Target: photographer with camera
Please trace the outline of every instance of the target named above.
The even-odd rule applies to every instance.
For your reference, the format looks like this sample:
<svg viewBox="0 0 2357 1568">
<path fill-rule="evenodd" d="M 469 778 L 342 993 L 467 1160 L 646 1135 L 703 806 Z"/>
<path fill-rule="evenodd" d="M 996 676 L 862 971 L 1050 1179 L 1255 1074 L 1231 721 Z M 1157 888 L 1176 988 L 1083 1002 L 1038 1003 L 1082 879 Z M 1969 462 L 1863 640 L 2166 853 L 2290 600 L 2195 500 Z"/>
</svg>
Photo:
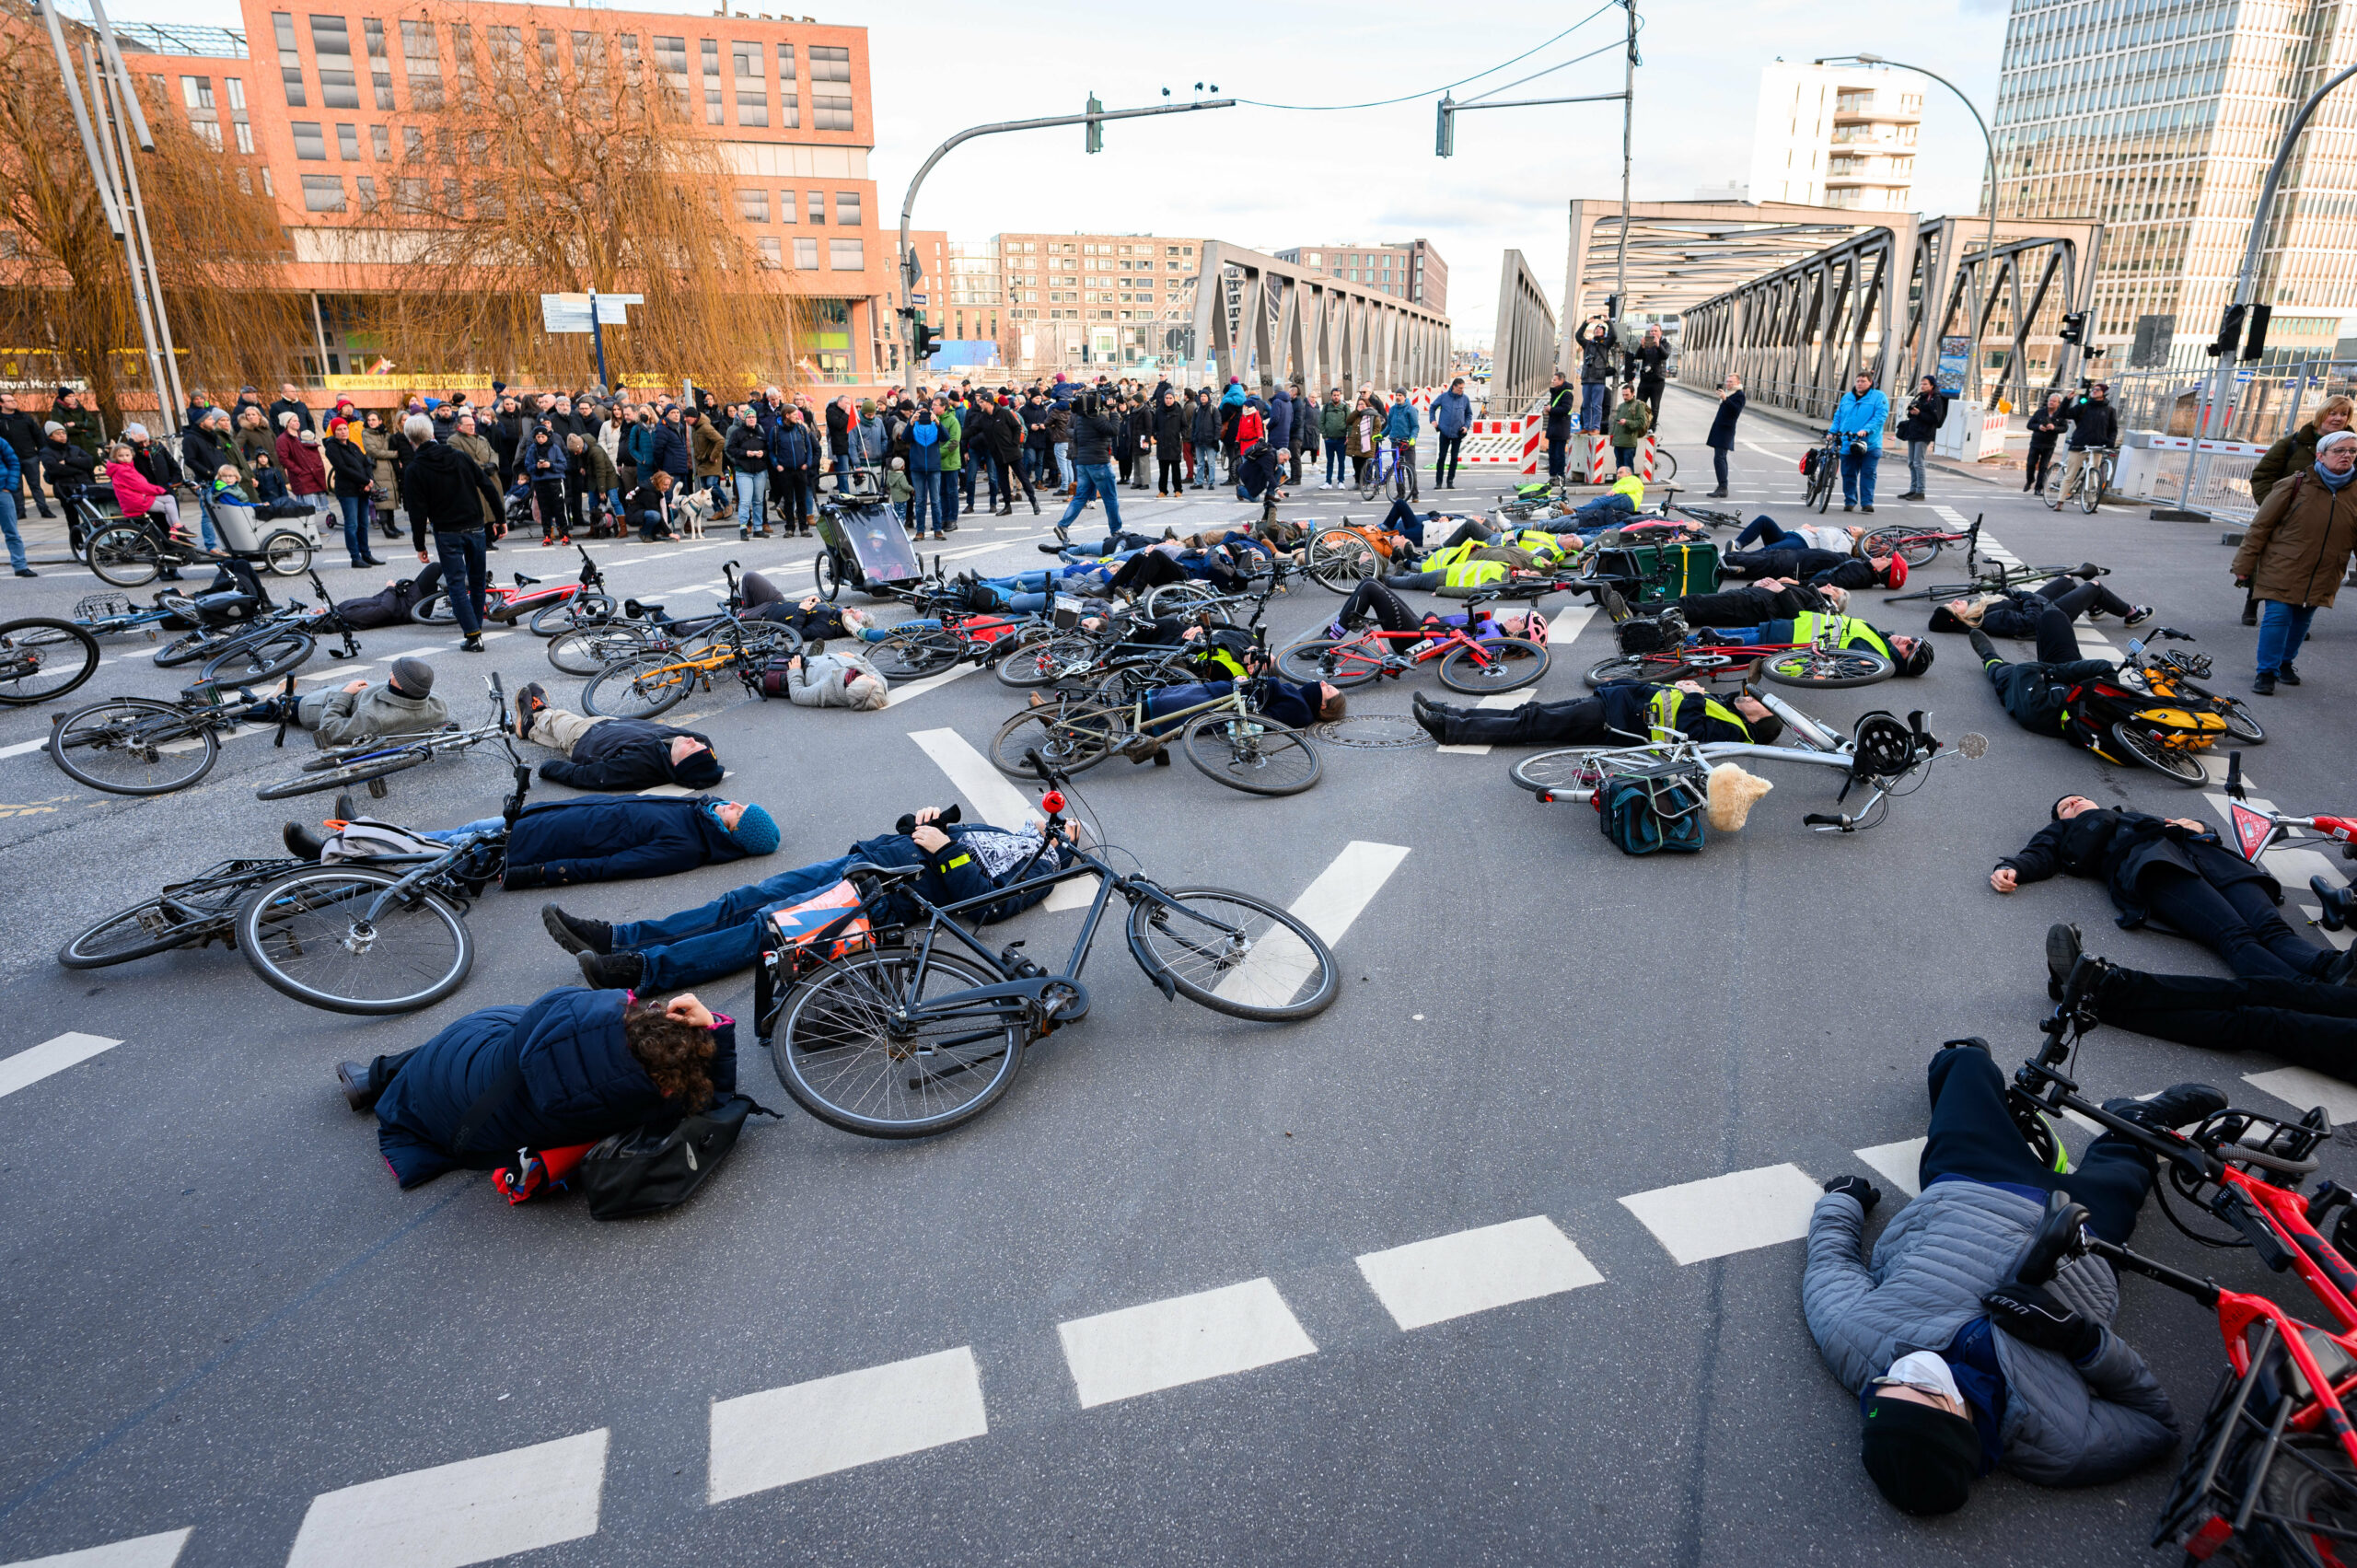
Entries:
<svg viewBox="0 0 2357 1568">
<path fill-rule="evenodd" d="M 1101 498 L 1105 504 L 1109 534 L 1121 532 L 1117 483 L 1111 458 L 1121 433 L 1121 421 L 1106 409 L 1106 395 L 1094 387 L 1081 392 L 1074 401 L 1071 436 L 1074 488 L 1067 508 L 1054 528 L 1060 541 L 1069 542 L 1069 528 L 1092 498 Z"/>
</svg>

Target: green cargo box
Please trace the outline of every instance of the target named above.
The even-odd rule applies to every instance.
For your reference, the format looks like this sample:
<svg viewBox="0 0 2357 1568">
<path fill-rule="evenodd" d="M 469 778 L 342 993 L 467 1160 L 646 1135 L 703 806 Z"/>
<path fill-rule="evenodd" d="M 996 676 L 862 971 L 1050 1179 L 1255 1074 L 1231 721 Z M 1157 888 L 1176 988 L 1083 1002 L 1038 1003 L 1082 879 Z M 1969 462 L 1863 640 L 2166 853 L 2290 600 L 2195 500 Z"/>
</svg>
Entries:
<svg viewBox="0 0 2357 1568">
<path fill-rule="evenodd" d="M 1632 603 L 1655 601 L 1718 591 L 1720 554 L 1715 543 L 1643 544 L 1602 551 L 1596 557 L 1591 575 L 1614 581 L 1626 599 Z"/>
</svg>

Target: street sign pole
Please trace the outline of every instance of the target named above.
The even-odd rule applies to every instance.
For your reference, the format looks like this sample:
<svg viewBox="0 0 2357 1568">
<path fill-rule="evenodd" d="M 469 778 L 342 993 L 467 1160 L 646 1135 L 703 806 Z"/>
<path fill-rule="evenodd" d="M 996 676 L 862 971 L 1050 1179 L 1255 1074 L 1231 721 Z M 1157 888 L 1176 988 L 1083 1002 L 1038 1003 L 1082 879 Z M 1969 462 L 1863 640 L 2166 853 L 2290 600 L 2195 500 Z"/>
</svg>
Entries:
<svg viewBox="0 0 2357 1568">
<path fill-rule="evenodd" d="M 601 390 L 610 391 L 602 341 L 602 331 L 598 316 L 598 294 L 593 287 L 589 292 L 590 319 L 598 382 Z"/>
</svg>

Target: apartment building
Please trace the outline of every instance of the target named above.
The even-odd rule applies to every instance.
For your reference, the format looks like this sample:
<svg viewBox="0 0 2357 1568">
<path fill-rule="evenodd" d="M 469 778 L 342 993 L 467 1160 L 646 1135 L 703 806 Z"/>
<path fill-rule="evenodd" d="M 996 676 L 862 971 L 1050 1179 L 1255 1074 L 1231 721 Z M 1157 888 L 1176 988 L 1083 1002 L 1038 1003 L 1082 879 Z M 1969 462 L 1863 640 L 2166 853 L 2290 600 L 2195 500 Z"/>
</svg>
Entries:
<svg viewBox="0 0 2357 1568">
<path fill-rule="evenodd" d="M 1008 233 L 992 237 L 989 271 L 976 258 L 971 278 L 987 278 L 1004 310 L 977 303 L 964 306 L 969 326 L 991 326 L 1005 365 L 1020 370 L 1052 372 L 1086 365 L 1138 367 L 1189 356 L 1190 348 L 1172 335 L 1189 327 L 1202 238 L 1132 234 Z"/>
<path fill-rule="evenodd" d="M 2121 368 L 2142 317 L 2175 330 L 2178 365 L 2199 366 L 2230 294 L 2248 240 L 2256 197 L 2284 123 L 2305 97 L 2357 57 L 2357 37 L 2340 6 L 2323 0 L 2238 5 L 2235 0 L 2014 0 L 2007 29 L 1993 127 L 2003 216 L 2098 218 L 2105 224 L 2090 340 L 2109 348 L 2108 368 Z M 2339 96 L 2324 103 L 2293 153 L 2270 228 L 2256 297 L 2275 308 L 2268 341 L 2273 354 L 2332 353 L 2343 317 L 2357 313 L 2357 119 Z"/>
<path fill-rule="evenodd" d="M 1322 273 L 1329 277 L 1370 286 L 1446 314 L 1447 308 L 1447 266 L 1428 240 L 1420 238 L 1410 241 L 1293 248 L 1273 252 L 1277 259 Z"/>
<path fill-rule="evenodd" d="M 1880 212 L 1912 212 L 1914 166 L 1927 81 L 1917 73 L 1886 67 L 1792 64 L 1779 60 L 1761 70 L 1747 199 L 1753 202 L 1781 202 Z"/>
<path fill-rule="evenodd" d="M 121 24 L 115 29 L 132 72 L 146 76 L 226 157 L 244 160 L 278 204 L 295 245 L 289 285 L 312 294 L 319 328 L 317 375 L 357 394 L 372 389 L 365 367 L 376 351 L 343 331 L 333 291 L 349 285 L 348 262 L 385 238 L 365 221 L 387 195 L 392 169 L 429 146 L 414 120 L 441 109 L 446 94 L 471 92 L 486 61 L 531 58 L 579 71 L 610 63 L 650 64 L 691 109 L 691 133 L 715 142 L 730 187 L 723 195 L 774 285 L 809 296 L 817 323 L 799 366 L 810 380 L 857 386 L 888 379 L 898 365 L 892 240 L 883 236 L 868 159 L 875 141 L 865 28 L 765 16 L 679 14 L 544 6 L 495 0 L 411 0 L 397 11 L 375 0 L 343 0 L 340 12 L 273 10 L 270 0 L 243 0 L 241 29 Z M 464 200 L 463 162 L 480 149 L 443 147 L 452 200 Z"/>
</svg>

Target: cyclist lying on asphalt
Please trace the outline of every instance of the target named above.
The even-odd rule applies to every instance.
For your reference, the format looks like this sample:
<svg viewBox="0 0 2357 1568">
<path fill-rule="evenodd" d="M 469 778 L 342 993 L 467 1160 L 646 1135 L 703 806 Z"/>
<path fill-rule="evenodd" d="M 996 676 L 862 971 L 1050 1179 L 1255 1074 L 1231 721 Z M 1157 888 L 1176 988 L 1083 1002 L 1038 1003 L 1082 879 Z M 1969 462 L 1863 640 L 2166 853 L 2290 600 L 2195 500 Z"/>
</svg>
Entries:
<svg viewBox="0 0 2357 1568">
<path fill-rule="evenodd" d="M 1861 1459 L 1891 1504 L 1919 1516 L 1949 1513 L 1968 1502 L 1972 1481 L 2000 1467 L 2038 1485 L 2076 1486 L 2116 1481 L 2168 1452 L 2177 1441 L 2174 1411 L 2152 1371 L 2108 1326 L 2119 1307 L 2118 1280 L 2101 1259 L 2076 1257 L 2043 1285 L 2017 1283 L 2014 1273 L 2034 1237 L 2056 1245 L 2078 1228 L 2124 1245 L 2156 1177 L 2155 1156 L 2119 1134 L 2105 1132 L 2065 1176 L 2041 1167 L 2006 1109 L 2004 1075 L 1979 1040 L 1944 1047 L 1929 1064 L 1930 1133 L 1919 1164 L 1922 1194 L 1898 1213 L 1865 1258 L 1863 1231 L 1880 1191 L 1855 1175 L 1829 1180 L 1812 1214 L 1801 1294 L 1805 1320 L 1830 1371 L 1858 1397 L 1863 1419 Z M 2106 1109 L 2155 1131 L 2191 1124 L 2227 1103 L 2214 1087 L 2183 1083 L 2147 1100 L 2108 1100 Z M 2049 1221 L 2048 1195 L 2060 1191 L 2076 1206 Z"/>
<path fill-rule="evenodd" d="M 1933 661 L 1933 647 L 1926 638 L 1887 633 L 1858 618 L 1805 611 L 1792 618 L 1769 621 L 1751 627 L 1724 627 L 1694 633 L 1687 640 L 1693 644 L 1744 645 L 1812 643 L 1828 623 L 1837 621 L 1838 646 L 1844 649 L 1863 649 L 1880 654 L 1891 660 L 1898 676 L 1918 677 L 1927 672 Z"/>
<path fill-rule="evenodd" d="M 788 626 L 807 641 L 884 633 L 873 626 L 873 618 L 858 608 L 832 606 L 814 594 L 792 601 L 760 572 L 748 571 L 739 578 L 740 620 L 763 621 Z"/>
<path fill-rule="evenodd" d="M 564 754 L 542 763 L 538 772 L 542 779 L 584 790 L 622 792 L 673 784 L 704 790 L 720 784 L 726 771 L 706 735 L 650 721 L 576 714 L 549 704 L 543 685 L 531 681 L 519 690 L 515 700 L 518 733 L 530 741 Z"/>
<path fill-rule="evenodd" d="M 842 881 L 850 866 L 862 861 L 881 866 L 922 866 L 913 891 L 937 905 L 961 901 L 1068 865 L 1078 830 L 1067 823 L 1061 837 L 1049 843 L 1036 821 L 1018 830 L 945 820 L 944 809 L 928 807 L 902 819 L 905 827 L 851 845 L 846 854 L 739 888 L 702 906 L 658 919 L 611 923 L 569 913 L 552 903 L 543 906 L 543 923 L 558 945 L 577 957 L 584 975 L 592 987 L 667 990 L 717 979 L 754 964 L 761 949 L 767 914 L 809 899 Z M 982 924 L 1004 920 L 1048 896 L 1044 886 L 963 912 L 960 917 Z M 915 905 L 900 900 L 900 917 L 913 916 Z"/>
<path fill-rule="evenodd" d="M 2118 674 L 2118 668 L 2112 661 L 2079 657 L 2077 639 L 2068 617 L 2051 606 L 2040 617 L 2036 634 L 2038 658 L 2010 663 L 2002 659 L 1987 635 L 1976 627 L 1968 633 L 1969 641 L 2002 705 L 2021 727 L 2044 736 L 2068 738 L 2074 734 L 2069 722 L 2071 691 L 2084 682 Z"/>
<path fill-rule="evenodd" d="M 1658 616 L 1676 610 L 1690 627 L 1747 627 L 1811 612 L 1846 614 L 1850 597 L 1846 590 L 1831 585 L 1817 587 L 1771 576 L 1715 593 L 1690 595 L 1648 603 L 1643 613 Z M 1608 584 L 1598 584 L 1593 592 L 1596 602 L 1615 623 L 1628 620 L 1631 612 L 1622 597 Z"/>
<path fill-rule="evenodd" d="M 2210 1051 L 2258 1052 L 2357 1084 L 2357 988 L 2350 985 L 2345 969 L 2340 983 L 2316 979 L 2248 976 L 2235 978 L 2163 974 L 2127 969 L 2094 957 L 2082 958 L 2077 927 L 2058 923 L 2046 938 L 2050 993 L 2060 995 L 2075 963 L 2096 965 L 2100 975 L 2084 993 L 2101 1024 Z"/>
<path fill-rule="evenodd" d="M 2151 606 L 2132 605 L 2096 580 L 2103 570 L 2088 563 L 2073 573 L 2053 578 L 2035 590 L 2017 588 L 2001 594 L 1950 600 L 1932 610 L 1930 629 L 1936 632 L 1963 632 L 1978 629 L 1993 637 L 2033 638 L 2049 610 L 2060 610 L 2066 621 L 2084 612 L 2118 615 L 2131 628 L 2149 619 L 2154 612 Z"/>
<path fill-rule="evenodd" d="M 888 683 L 872 663 L 855 654 L 825 652 L 813 644 L 811 652 L 791 656 L 787 668 L 788 699 L 794 705 L 807 707 L 842 707 L 863 711 L 883 710 L 889 699 Z"/>
<path fill-rule="evenodd" d="M 1467 626 L 1469 611 L 1446 615 L 1417 612 L 1391 587 L 1379 581 L 1368 580 L 1359 583 L 1345 600 L 1337 618 L 1325 628 L 1323 636 L 1341 641 L 1371 619 L 1386 633 L 1423 632 L 1427 636 L 1445 636 L 1450 629 Z M 1470 634 L 1477 639 L 1532 635 L 1530 614 L 1519 611 L 1495 614 L 1486 608 L 1480 615 Z M 1412 645 L 1391 643 L 1387 651 L 1405 655 Z"/>
<path fill-rule="evenodd" d="M 2021 852 L 2000 859 L 1989 877 L 1991 889 L 2002 894 L 2061 873 L 2104 881 L 2125 930 L 2154 922 L 2212 948 L 2241 977 L 2312 978 L 2340 983 L 2351 973 L 2351 955 L 2312 944 L 2294 932 L 2278 912 L 2282 888 L 2268 871 L 2223 846 L 2215 831 L 2195 819 L 2165 819 L 2136 811 L 2099 807 L 2088 797 L 2073 794 L 2055 802 L 2050 820 Z"/>
<path fill-rule="evenodd" d="M 634 796 L 543 802 L 526 807 L 506 836 L 503 886 L 509 889 L 659 877 L 774 852 L 781 842 L 780 830 L 761 807 L 709 797 Z M 327 838 L 303 823 L 287 822 L 281 835 L 290 854 L 317 860 Z M 503 828 L 504 819 L 491 818 L 417 835 L 439 843 Z"/>
<path fill-rule="evenodd" d="M 1741 579 L 1778 578 L 1805 582 L 1815 586 L 1834 585 L 1852 591 L 1878 587 L 1897 589 L 1904 586 L 1909 569 L 1897 554 L 1857 555 L 1823 550 L 1779 547 L 1762 551 L 1729 551 L 1721 557 L 1721 576 Z"/>
<path fill-rule="evenodd" d="M 1691 624 L 1716 629 L 1687 637 L 1689 645 L 1750 645 L 1812 643 L 1825 621 L 1839 619 L 1839 646 L 1845 649 L 1866 649 L 1889 658 L 1898 675 L 1915 677 L 1929 671 L 1934 650 L 1926 639 L 1884 633 L 1864 620 L 1828 610 L 1834 602 L 1847 604 L 1847 593 L 1837 587 L 1814 588 L 1771 578 L 1773 584 L 1706 595 L 1689 596 L 1647 607 L 1655 614 L 1674 608 Z M 1617 623 L 1631 616 L 1622 596 L 1607 585 L 1594 590 L 1596 601 Z M 1735 618 L 1747 610 L 1770 608 L 1786 603 L 1796 607 L 1784 616 L 1750 622 Z M 1811 600 L 1829 609 L 1797 607 Z"/>
<path fill-rule="evenodd" d="M 374 738 L 421 734 L 441 729 L 450 723 L 446 703 L 432 695 L 435 668 L 423 658 L 406 656 L 394 660 L 385 685 L 372 689 L 366 680 L 354 680 L 336 691 L 308 693 L 288 704 L 280 699 L 264 699 L 249 709 L 249 722 L 273 723 L 283 716 L 290 723 L 312 733 L 321 749 L 349 745 Z"/>
<path fill-rule="evenodd" d="M 736 1086 L 734 1020 L 714 1015 L 692 994 L 640 1002 L 614 993 L 567 987 L 550 992 L 530 1005 L 489 1007 L 457 1019 L 421 1046 L 367 1063 L 342 1062 L 336 1071 L 344 1098 L 354 1112 L 376 1111 L 379 1149 L 402 1189 L 414 1188 L 454 1168 L 493 1169 L 516 1150 L 571 1147 L 701 1109 Z M 488 1095 L 493 1101 L 471 1127 L 468 1116 Z"/>
<path fill-rule="evenodd" d="M 1672 686 L 1628 680 L 1606 684 L 1590 698 L 1550 703 L 1533 702 L 1507 710 L 1434 703 L 1418 691 L 1411 701 L 1415 719 L 1439 744 L 1576 745 L 1637 746 L 1641 736 L 1658 742 L 1680 732 L 1697 743 L 1729 742 L 1771 745 L 1783 729 L 1782 722 L 1749 695 L 1739 694 L 1727 703 L 1709 695 L 1698 682 L 1683 681 Z"/>
</svg>

